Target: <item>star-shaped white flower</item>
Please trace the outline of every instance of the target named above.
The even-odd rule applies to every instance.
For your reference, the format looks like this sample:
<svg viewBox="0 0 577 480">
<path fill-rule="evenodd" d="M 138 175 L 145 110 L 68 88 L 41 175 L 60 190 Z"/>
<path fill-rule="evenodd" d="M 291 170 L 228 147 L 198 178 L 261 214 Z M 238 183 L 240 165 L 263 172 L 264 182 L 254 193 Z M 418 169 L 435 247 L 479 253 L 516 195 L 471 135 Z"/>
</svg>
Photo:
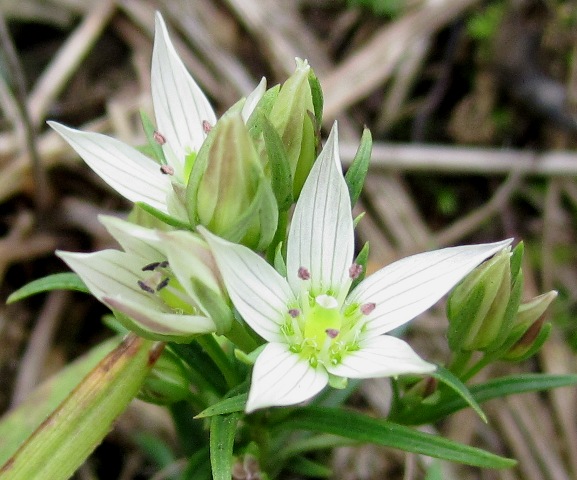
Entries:
<svg viewBox="0 0 577 480">
<path fill-rule="evenodd" d="M 207 98 L 190 75 L 171 42 L 162 16 L 157 12 L 155 20 L 155 33 L 151 73 L 151 91 L 157 126 L 156 139 L 162 146 L 166 164 L 161 166 L 155 161 L 134 148 L 116 139 L 97 133 L 79 131 L 55 122 L 48 122 L 76 151 L 101 178 L 124 197 L 133 202 L 143 202 L 161 211 L 186 220 L 186 214 L 173 188 L 181 189 L 187 182 L 194 159 L 205 139 L 209 130 L 216 123 L 216 116 Z M 266 90 L 266 82 L 264 78 L 254 91 L 247 97 L 241 112 L 245 123 Z"/>
<path fill-rule="evenodd" d="M 200 228 L 214 254 L 228 292 L 235 306 L 249 326 L 268 342 L 256 360 L 246 410 L 250 412 L 263 407 L 291 405 L 308 399 L 326 387 L 330 377 L 355 378 L 384 377 L 410 373 L 421 374 L 433 371 L 436 367 L 420 358 L 405 341 L 384 334 L 407 322 L 433 305 L 477 265 L 509 244 L 510 240 L 495 243 L 448 248 L 407 257 L 381 269 L 363 281 L 349 293 L 352 282 L 359 274 L 360 266 L 353 263 L 354 249 L 353 221 L 348 191 L 343 176 L 338 151 L 337 129 L 335 125 L 304 186 L 293 216 L 287 243 L 287 279 L 282 276 L 262 258 L 244 246 L 230 243 Z"/>
<path fill-rule="evenodd" d="M 109 249 L 92 253 L 81 253 L 58 251 L 57 255 L 65 261 L 81 278 L 97 299 L 112 309 L 125 315 L 121 319 L 127 328 L 147 338 L 170 341 L 185 342 L 200 334 L 226 331 L 233 319 L 229 311 L 227 318 L 226 298 L 222 295 L 221 278 L 217 275 L 214 260 L 206 244 L 199 236 L 187 231 L 171 232 L 162 232 L 141 227 L 114 217 L 101 216 L 100 220 L 125 251 Z M 194 281 L 203 283 L 202 295 L 209 295 L 211 300 L 205 303 L 213 308 L 220 301 L 224 307 L 219 310 L 218 322 L 214 321 L 194 285 Z"/>
</svg>

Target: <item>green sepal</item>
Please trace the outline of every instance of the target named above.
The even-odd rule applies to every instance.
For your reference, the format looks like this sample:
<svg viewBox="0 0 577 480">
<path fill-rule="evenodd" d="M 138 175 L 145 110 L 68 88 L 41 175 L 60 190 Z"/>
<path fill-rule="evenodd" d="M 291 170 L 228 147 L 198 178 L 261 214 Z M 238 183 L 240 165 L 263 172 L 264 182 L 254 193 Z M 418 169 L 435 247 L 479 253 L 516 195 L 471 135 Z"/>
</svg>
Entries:
<svg viewBox="0 0 577 480">
<path fill-rule="evenodd" d="M 272 427 L 272 432 L 301 430 L 333 434 L 361 442 L 367 442 L 442 459 L 485 468 L 509 468 L 516 465 L 516 461 L 496 455 L 478 448 L 467 446 L 439 436 L 423 432 L 382 419 L 349 410 L 311 406 L 301 408 L 295 408 L 278 423 Z"/>
<path fill-rule="evenodd" d="M 347 184 L 351 201 L 351 206 L 355 205 L 361 193 L 369 167 L 372 149 L 372 136 L 370 130 L 364 128 L 360 144 L 353 160 L 345 175 L 345 180 Z"/>
<path fill-rule="evenodd" d="M 324 98 L 321 84 L 318 78 L 314 72 L 312 68 L 309 71 L 308 80 L 310 88 L 314 110 L 314 114 L 316 122 L 316 130 L 319 131 L 322 125 L 322 121 L 324 104 Z"/>
<path fill-rule="evenodd" d="M 252 138 L 256 141 L 259 139 L 262 132 L 262 118 L 267 118 L 278 96 L 281 86 L 278 84 L 268 89 L 260 100 L 246 123 L 247 127 Z"/>
<path fill-rule="evenodd" d="M 136 202 L 135 205 L 154 217 L 166 224 L 177 229 L 192 230 L 191 225 L 178 219 L 155 208 L 143 202 Z"/>
<path fill-rule="evenodd" d="M 273 266 L 278 273 L 282 276 L 286 278 L 287 276 L 287 269 L 285 259 L 284 259 L 282 250 L 283 244 L 281 241 L 276 247 L 275 251 L 274 262 Z"/>
<path fill-rule="evenodd" d="M 84 293 L 90 293 L 88 288 L 77 274 L 72 272 L 58 273 L 52 274 L 42 278 L 34 280 L 20 288 L 11 294 L 6 301 L 7 305 L 13 303 L 37 294 L 55 290 L 67 290 L 78 291 Z"/>
<path fill-rule="evenodd" d="M 367 264 L 369 255 L 369 242 L 367 241 L 363 246 L 361 250 L 355 259 L 355 263 L 361 266 L 362 270 L 358 277 L 354 279 L 351 285 L 350 290 L 351 291 L 359 284 L 363 281 L 366 275 Z"/>
<path fill-rule="evenodd" d="M 521 271 L 524 252 L 524 244 L 521 240 L 515 247 L 512 251 L 510 259 L 511 278 L 513 283 L 516 281 L 517 277 Z"/>
<path fill-rule="evenodd" d="M 161 145 L 155 140 L 154 135 L 156 131 L 156 127 L 151 120 L 144 110 L 140 110 L 140 115 L 143 128 L 148 143 L 149 149 L 153 156 L 153 159 L 157 161 L 160 165 L 166 165 L 167 163 L 163 149 Z"/>
<path fill-rule="evenodd" d="M 210 456 L 213 480 L 231 480 L 233 458 L 233 450 L 237 424 L 241 417 L 240 413 L 233 413 L 228 415 L 220 415 L 212 417 L 210 425 Z"/>
<path fill-rule="evenodd" d="M 200 278 L 190 277 L 190 281 L 193 290 L 199 298 L 200 305 L 209 317 L 213 319 L 216 326 L 216 334 L 222 335 L 230 330 L 233 321 L 233 315 L 231 309 L 222 297 L 218 295 L 207 285 Z"/>
<path fill-rule="evenodd" d="M 507 361 L 520 362 L 525 360 L 531 357 L 537 353 L 541 349 L 543 345 L 550 335 L 552 328 L 552 323 L 545 323 L 541 328 L 538 334 L 533 343 L 528 349 L 525 353 L 514 358 L 509 358 L 508 359 L 506 355 L 503 359 Z"/>
<path fill-rule="evenodd" d="M 262 130 L 271 173 L 271 183 L 272 189 L 275 195 L 279 210 L 284 211 L 288 210 L 293 202 L 293 194 L 292 189 L 293 181 L 286 150 L 278 133 L 272 124 L 264 115 L 261 120 Z"/>
<path fill-rule="evenodd" d="M 223 400 L 207 408 L 195 416 L 196 419 L 205 418 L 217 415 L 220 415 L 243 411 L 245 408 L 248 396 L 247 392 L 232 397 L 223 399 Z"/>
</svg>

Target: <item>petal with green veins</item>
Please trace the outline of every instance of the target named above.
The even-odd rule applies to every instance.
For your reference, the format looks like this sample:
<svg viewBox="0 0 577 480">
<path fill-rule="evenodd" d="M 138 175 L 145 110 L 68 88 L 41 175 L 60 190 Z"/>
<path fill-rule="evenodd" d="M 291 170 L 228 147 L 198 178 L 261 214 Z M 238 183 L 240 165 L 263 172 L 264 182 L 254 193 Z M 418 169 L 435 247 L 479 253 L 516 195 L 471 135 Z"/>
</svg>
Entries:
<svg viewBox="0 0 577 480">
<path fill-rule="evenodd" d="M 335 124 L 323 149 L 312 169 L 301 192 L 292 220 L 287 244 L 287 272 L 288 280 L 294 292 L 299 292 L 301 281 L 297 273 L 300 267 L 306 268 L 311 274 L 311 289 L 316 294 L 332 291 L 332 295 L 342 300 L 346 294 L 351 282 L 348 272 L 353 260 L 354 250 L 354 239 L 350 200 L 346 184 L 342 175 L 338 150 L 338 137 L 337 128 Z"/>
<path fill-rule="evenodd" d="M 383 268 L 364 280 L 350 295 L 347 300 L 354 304 L 375 303 L 376 308 L 366 316 L 367 328 L 366 335 L 371 337 L 383 334 L 407 322 L 426 310 L 434 304 L 480 263 L 511 243 L 511 239 L 495 243 L 453 247 L 423 253 L 404 258 Z"/>
<path fill-rule="evenodd" d="M 294 305 L 296 300 L 286 280 L 282 277 L 264 260 L 258 255 L 246 247 L 226 241 L 210 233 L 204 227 L 198 227 L 201 233 L 207 241 L 216 260 L 231 300 L 244 319 L 261 337 L 270 342 L 284 341 L 280 329 L 288 312 L 289 305 Z"/>
<path fill-rule="evenodd" d="M 312 397 L 322 390 L 328 384 L 328 375 L 322 367 L 313 368 L 308 362 L 289 350 L 288 346 L 280 343 L 268 343 L 257 359 L 253 370 L 251 386 L 246 407 L 247 414 L 257 409 L 272 406 L 280 406 L 291 405 L 302 402 Z"/>
<path fill-rule="evenodd" d="M 198 152 L 206 136 L 203 126 L 203 122 L 208 122 L 212 127 L 216 122 L 216 116 L 205 95 L 190 75 L 176 51 L 170 39 L 162 16 L 157 12 L 155 19 L 155 31 L 151 75 L 151 90 L 158 131 L 167 139 L 164 148 L 169 147 L 176 167 L 180 170 L 179 174 L 182 175 L 185 158 L 188 153 Z"/>
<path fill-rule="evenodd" d="M 347 354 L 343 355 L 341 363 L 336 366 L 327 366 L 327 370 L 334 375 L 347 378 L 366 378 L 394 376 L 404 374 L 415 374 L 428 373 L 434 371 L 436 367 L 420 358 L 408 344 L 402 340 L 391 336 L 382 335 L 360 341 L 358 350 Z"/>
</svg>

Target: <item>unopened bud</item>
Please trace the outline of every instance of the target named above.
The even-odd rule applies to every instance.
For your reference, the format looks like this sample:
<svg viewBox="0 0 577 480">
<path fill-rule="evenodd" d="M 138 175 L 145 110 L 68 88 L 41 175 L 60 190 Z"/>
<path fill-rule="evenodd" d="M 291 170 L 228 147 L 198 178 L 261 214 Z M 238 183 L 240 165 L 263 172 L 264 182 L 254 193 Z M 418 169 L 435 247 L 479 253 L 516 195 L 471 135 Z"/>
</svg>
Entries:
<svg viewBox="0 0 577 480">
<path fill-rule="evenodd" d="M 185 399 L 190 396 L 189 381 L 187 377 L 186 369 L 181 360 L 174 354 L 166 348 L 145 380 L 137 397 L 144 401 L 160 405 L 168 405 Z"/>
</svg>

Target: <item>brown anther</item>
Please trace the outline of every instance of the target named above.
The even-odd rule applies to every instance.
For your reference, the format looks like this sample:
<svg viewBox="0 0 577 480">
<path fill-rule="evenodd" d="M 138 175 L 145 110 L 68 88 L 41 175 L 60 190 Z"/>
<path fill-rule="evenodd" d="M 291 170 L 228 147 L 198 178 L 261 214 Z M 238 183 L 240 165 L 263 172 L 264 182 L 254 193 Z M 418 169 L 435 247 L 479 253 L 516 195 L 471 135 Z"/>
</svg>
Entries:
<svg viewBox="0 0 577 480">
<path fill-rule="evenodd" d="M 142 267 L 142 271 L 153 271 L 160 266 L 160 262 L 154 262 L 152 263 L 151 263 Z"/>
<path fill-rule="evenodd" d="M 143 281 L 142 280 L 138 280 L 137 284 L 145 292 L 154 294 L 155 292 L 156 291 Z"/>
<path fill-rule="evenodd" d="M 340 332 L 338 329 L 329 328 L 325 330 L 325 332 L 329 338 L 333 339 L 337 337 L 338 336 Z"/>
<path fill-rule="evenodd" d="M 165 261 L 159 262 L 158 268 L 165 268 L 169 266 L 169 263 L 166 259 Z"/>
<path fill-rule="evenodd" d="M 153 133 L 153 137 L 156 142 L 160 145 L 164 145 L 166 143 L 166 139 L 164 135 L 157 131 L 154 131 Z"/>
<path fill-rule="evenodd" d="M 161 173 L 165 174 L 166 175 L 174 175 L 174 169 L 172 166 L 168 165 L 161 165 L 160 168 Z"/>
<path fill-rule="evenodd" d="M 298 270 L 298 277 L 303 280 L 309 280 L 310 278 L 310 272 L 304 267 L 300 267 Z"/>
<path fill-rule="evenodd" d="M 376 308 L 376 304 L 371 302 L 372 303 L 368 303 L 361 305 L 360 309 L 363 315 L 368 315 Z"/>
<path fill-rule="evenodd" d="M 349 277 L 354 280 L 355 279 L 359 277 L 363 270 L 363 266 L 359 264 L 353 263 L 349 269 Z"/>
<path fill-rule="evenodd" d="M 212 126 L 207 120 L 203 120 L 202 125 L 203 130 L 205 134 L 207 134 L 211 131 L 212 127 Z"/>
<path fill-rule="evenodd" d="M 168 284 L 171 278 L 167 277 L 164 279 L 157 285 L 156 290 L 157 292 L 166 287 Z"/>
<path fill-rule="evenodd" d="M 288 314 L 293 318 L 295 318 L 299 316 L 300 314 L 300 310 L 295 308 L 288 310 Z"/>
</svg>

